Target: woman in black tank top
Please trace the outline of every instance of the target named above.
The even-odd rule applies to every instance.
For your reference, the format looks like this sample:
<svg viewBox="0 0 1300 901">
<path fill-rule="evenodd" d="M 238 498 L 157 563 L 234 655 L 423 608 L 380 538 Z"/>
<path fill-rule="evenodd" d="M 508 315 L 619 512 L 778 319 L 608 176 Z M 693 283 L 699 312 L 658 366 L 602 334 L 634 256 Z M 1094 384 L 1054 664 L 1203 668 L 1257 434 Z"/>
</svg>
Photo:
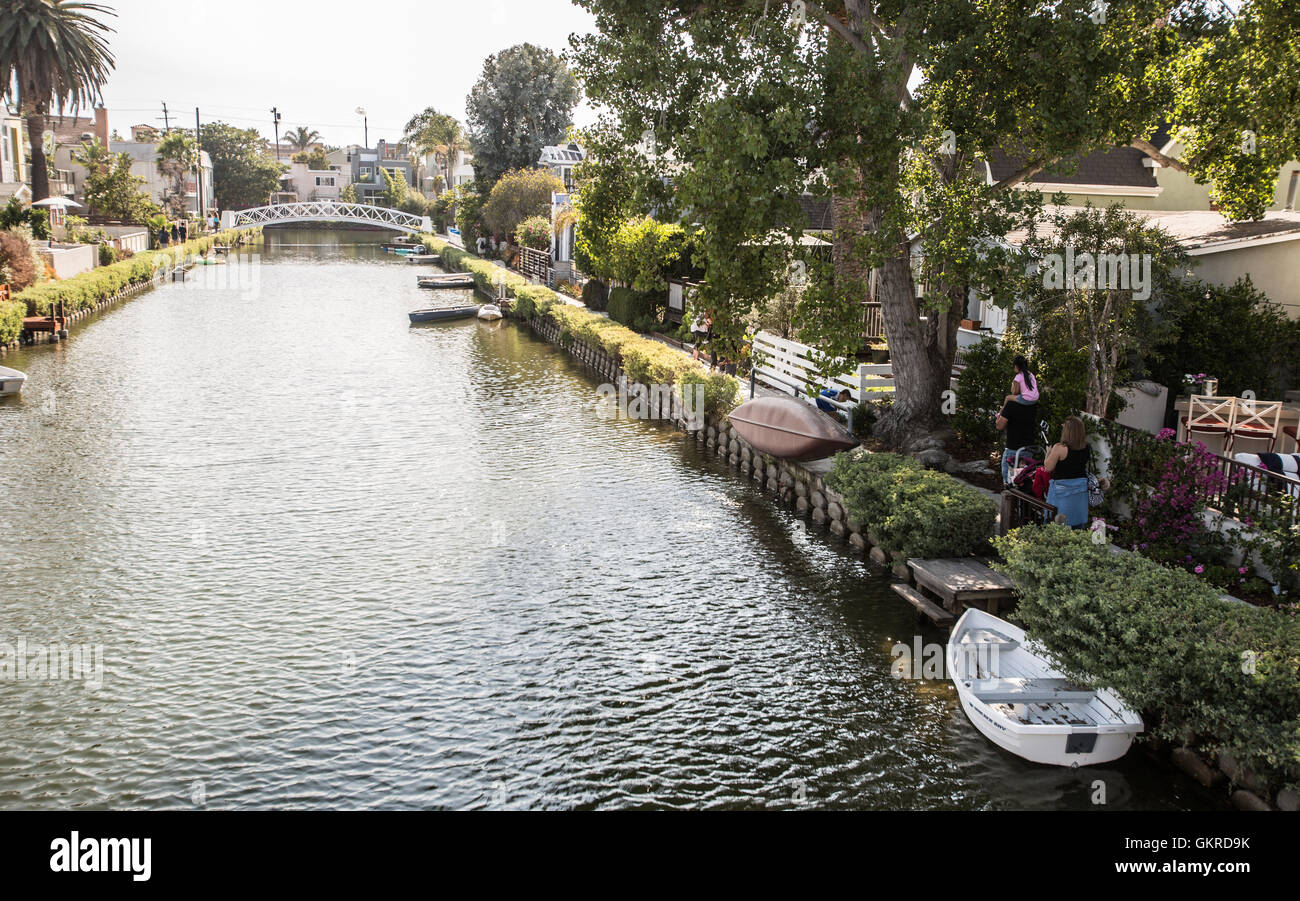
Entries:
<svg viewBox="0 0 1300 901">
<path fill-rule="evenodd" d="M 1068 525 L 1074 528 L 1080 528 L 1088 525 L 1087 479 L 1091 450 L 1086 440 L 1087 436 L 1083 421 L 1076 415 L 1067 418 L 1062 427 L 1061 441 L 1050 449 L 1044 462 L 1044 469 L 1052 475 L 1052 479 L 1046 501 L 1055 507 Z"/>
</svg>

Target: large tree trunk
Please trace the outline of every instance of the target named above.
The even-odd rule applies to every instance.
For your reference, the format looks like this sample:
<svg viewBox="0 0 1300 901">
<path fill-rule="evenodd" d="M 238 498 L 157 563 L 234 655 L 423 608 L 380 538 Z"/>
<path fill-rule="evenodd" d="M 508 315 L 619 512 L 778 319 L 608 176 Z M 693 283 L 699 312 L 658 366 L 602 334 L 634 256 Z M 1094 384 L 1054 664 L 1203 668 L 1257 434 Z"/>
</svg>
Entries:
<svg viewBox="0 0 1300 901">
<path fill-rule="evenodd" d="M 37 111 L 28 115 L 27 120 L 28 137 L 31 148 L 31 182 L 33 202 L 46 199 L 50 196 L 47 159 L 45 154 L 43 137 L 46 126 L 46 116 L 43 111 Z"/>
<path fill-rule="evenodd" d="M 949 389 L 958 328 L 965 307 L 964 289 L 953 289 L 949 308 L 941 313 L 928 312 L 926 322 L 921 322 L 921 305 L 915 296 L 910 247 L 901 245 L 876 273 L 876 296 L 881 308 L 896 388 L 892 408 L 877 422 L 873 434 L 900 448 L 916 438 L 945 430 L 948 426 L 942 414 L 943 392 Z M 879 229 L 883 214 L 877 208 L 860 215 L 857 200 L 835 200 L 834 207 L 836 237 L 833 258 L 837 276 L 867 284 L 869 274 L 851 246 L 856 236 Z"/>
</svg>

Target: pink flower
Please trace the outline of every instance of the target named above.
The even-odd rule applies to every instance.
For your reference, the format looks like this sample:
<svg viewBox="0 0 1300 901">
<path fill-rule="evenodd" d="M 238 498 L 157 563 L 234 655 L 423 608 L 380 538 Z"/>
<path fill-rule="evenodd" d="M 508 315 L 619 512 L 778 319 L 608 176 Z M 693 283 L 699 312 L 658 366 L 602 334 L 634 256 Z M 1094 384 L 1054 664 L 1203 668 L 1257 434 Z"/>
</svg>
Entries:
<svg viewBox="0 0 1300 901">
<path fill-rule="evenodd" d="M 1202 574 L 1204 571 L 1204 567 L 1201 565 L 1197 565 L 1194 569 L 1195 574 Z"/>
<path fill-rule="evenodd" d="M 1238 569 L 1239 574 L 1245 575 L 1248 571 L 1248 567 L 1243 566 Z"/>
</svg>

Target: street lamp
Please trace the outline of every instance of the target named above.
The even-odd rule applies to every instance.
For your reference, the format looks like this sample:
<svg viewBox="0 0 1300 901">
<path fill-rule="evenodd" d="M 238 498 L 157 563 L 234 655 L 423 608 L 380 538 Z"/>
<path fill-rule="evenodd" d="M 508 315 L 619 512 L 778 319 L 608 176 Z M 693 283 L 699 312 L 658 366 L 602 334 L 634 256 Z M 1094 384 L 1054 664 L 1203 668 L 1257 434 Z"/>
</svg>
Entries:
<svg viewBox="0 0 1300 901">
<path fill-rule="evenodd" d="M 363 146 L 368 147 L 368 125 L 367 112 L 364 107 L 359 106 L 355 109 L 355 113 L 363 117 L 363 125 L 364 133 Z"/>
</svg>

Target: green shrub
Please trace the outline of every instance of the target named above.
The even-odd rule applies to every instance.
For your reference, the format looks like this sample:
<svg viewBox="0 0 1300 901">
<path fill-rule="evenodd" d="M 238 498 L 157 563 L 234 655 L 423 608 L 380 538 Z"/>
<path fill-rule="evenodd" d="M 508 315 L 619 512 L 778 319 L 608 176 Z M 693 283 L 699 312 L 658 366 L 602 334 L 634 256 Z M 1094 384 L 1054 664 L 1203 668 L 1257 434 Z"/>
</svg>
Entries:
<svg viewBox="0 0 1300 901">
<path fill-rule="evenodd" d="M 1015 353 L 1007 344 L 991 337 L 986 337 L 962 353 L 962 361 L 965 367 L 958 377 L 956 391 L 956 405 L 953 424 L 961 436 L 973 441 L 994 441 L 999 437 L 992 418 L 1002 409 L 1005 397 L 1009 393 L 1014 370 L 1012 363 Z"/>
<path fill-rule="evenodd" d="M 108 243 L 103 243 L 98 246 L 98 263 L 100 267 L 112 265 L 118 261 L 118 253 L 116 247 Z"/>
<path fill-rule="evenodd" d="M 27 312 L 25 303 L 17 301 L 0 302 L 0 344 L 7 344 L 17 339 L 22 329 L 22 321 Z"/>
<path fill-rule="evenodd" d="M 516 228 L 514 235 L 516 242 L 523 246 L 544 251 L 550 248 L 552 235 L 550 222 L 545 216 L 531 216 L 520 222 Z"/>
<path fill-rule="evenodd" d="M 652 327 L 655 320 L 655 313 L 657 294 L 650 292 L 641 292 L 625 287 L 616 287 L 609 292 L 608 311 L 611 318 L 620 323 L 639 330 L 645 331 Z"/>
<path fill-rule="evenodd" d="M 65 280 L 44 282 L 33 286 L 13 297 L 25 304 L 30 314 L 46 314 L 61 301 L 68 313 L 91 307 L 128 286 L 151 279 L 158 268 L 164 265 L 174 265 L 210 249 L 216 243 L 232 243 L 240 238 L 240 232 L 232 230 L 193 240 L 169 249 L 139 253 L 127 259 L 91 270 Z"/>
<path fill-rule="evenodd" d="M 1221 601 L 1216 592 L 1189 573 L 1168 569 L 1133 553 L 1114 554 L 1085 535 L 1060 526 L 1022 528 L 994 542 L 1006 562 L 996 567 L 1014 580 L 1022 596 L 1016 614 L 1031 636 L 1042 643 L 1070 678 L 1112 688 L 1130 704 L 1148 715 L 1147 734 L 1182 743 L 1196 743 L 1208 751 L 1226 750 L 1275 788 L 1300 785 L 1300 620 L 1286 613 Z"/>
<path fill-rule="evenodd" d="M 603 281 L 596 279 L 590 279 L 583 285 L 581 300 L 588 309 L 599 312 L 604 312 L 608 308 L 609 291 L 608 287 Z"/>
<path fill-rule="evenodd" d="M 963 556 L 980 552 L 986 545 L 997 515 L 996 503 L 972 487 L 944 473 L 925 470 L 912 458 L 898 455 L 857 452 L 838 455 L 826 480 L 828 486 L 840 494 L 851 517 L 876 536 L 884 546 L 909 556 L 928 557 Z"/>
</svg>

